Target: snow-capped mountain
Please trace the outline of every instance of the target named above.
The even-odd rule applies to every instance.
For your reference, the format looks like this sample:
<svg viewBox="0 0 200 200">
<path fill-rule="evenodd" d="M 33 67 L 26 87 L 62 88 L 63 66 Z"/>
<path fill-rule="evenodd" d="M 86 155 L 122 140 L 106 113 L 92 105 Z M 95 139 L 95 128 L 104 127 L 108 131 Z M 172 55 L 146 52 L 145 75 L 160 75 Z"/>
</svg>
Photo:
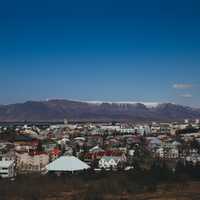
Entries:
<svg viewBox="0 0 200 200">
<path fill-rule="evenodd" d="M 64 117 L 70 120 L 85 121 L 164 121 L 168 121 L 181 120 L 186 118 L 193 119 L 200 118 L 200 109 L 197 109 L 170 103 L 156 103 L 132 102 L 128 101 L 116 102 L 89 101 L 82 101 L 60 100 L 49 100 L 45 101 L 30 101 L 22 103 L 0 106 L 0 121 L 54 121 L 63 121 Z"/>
</svg>

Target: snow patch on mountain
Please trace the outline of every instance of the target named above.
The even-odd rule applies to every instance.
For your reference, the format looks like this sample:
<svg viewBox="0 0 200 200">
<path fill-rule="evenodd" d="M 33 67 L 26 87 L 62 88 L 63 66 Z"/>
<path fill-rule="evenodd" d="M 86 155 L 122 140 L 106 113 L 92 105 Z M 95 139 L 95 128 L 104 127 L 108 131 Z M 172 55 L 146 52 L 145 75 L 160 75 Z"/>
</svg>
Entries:
<svg viewBox="0 0 200 200">
<path fill-rule="evenodd" d="M 156 102 L 142 102 L 126 101 L 82 101 L 82 102 L 90 104 L 93 104 L 100 105 L 104 103 L 111 104 L 126 105 L 131 105 L 142 104 L 146 106 L 148 108 L 154 108 L 160 105 L 160 103 Z"/>
</svg>

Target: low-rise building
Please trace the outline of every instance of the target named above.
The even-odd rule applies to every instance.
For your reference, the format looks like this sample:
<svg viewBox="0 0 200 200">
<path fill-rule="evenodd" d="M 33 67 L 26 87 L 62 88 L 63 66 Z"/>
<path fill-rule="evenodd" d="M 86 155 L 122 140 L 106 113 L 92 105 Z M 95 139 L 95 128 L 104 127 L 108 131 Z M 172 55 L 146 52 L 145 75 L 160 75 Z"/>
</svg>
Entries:
<svg viewBox="0 0 200 200">
<path fill-rule="evenodd" d="M 127 159 L 123 156 L 106 156 L 102 157 L 99 161 L 99 168 L 110 169 L 110 168 L 114 169 L 118 167 L 119 164 L 125 162 L 126 160 Z"/>
<path fill-rule="evenodd" d="M 45 153 L 20 153 L 22 154 L 17 154 L 17 169 L 19 173 L 34 172 L 40 172 L 49 162 L 49 155 Z"/>
<path fill-rule="evenodd" d="M 4 160 L 4 159 L 0 161 L 0 177 L 3 178 L 11 178 L 15 176 L 15 162 L 10 160 L 8 161 L 9 160 Z"/>
</svg>

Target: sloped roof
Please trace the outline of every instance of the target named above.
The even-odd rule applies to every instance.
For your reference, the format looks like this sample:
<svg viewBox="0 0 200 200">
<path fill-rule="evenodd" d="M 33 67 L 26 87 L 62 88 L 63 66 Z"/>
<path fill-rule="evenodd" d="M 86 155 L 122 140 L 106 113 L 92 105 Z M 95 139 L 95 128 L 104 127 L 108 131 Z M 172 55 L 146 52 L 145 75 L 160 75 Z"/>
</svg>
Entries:
<svg viewBox="0 0 200 200">
<path fill-rule="evenodd" d="M 94 147 L 89 150 L 91 152 L 104 152 L 104 150 L 97 145 L 97 146 Z"/>
<path fill-rule="evenodd" d="M 101 158 L 107 161 L 105 162 L 108 162 L 113 159 L 115 162 L 119 162 L 120 161 L 122 157 L 120 156 L 104 156 Z"/>
<path fill-rule="evenodd" d="M 59 158 L 54 161 L 48 165 L 46 167 L 48 171 L 78 171 L 90 168 L 88 165 L 77 158 L 73 156 L 63 156 Z"/>
<path fill-rule="evenodd" d="M 147 140 L 152 144 L 161 144 L 161 140 L 159 138 L 155 137 L 148 137 Z"/>
<path fill-rule="evenodd" d="M 33 138 L 27 135 L 17 135 L 14 140 L 17 142 L 22 141 L 28 142 L 33 141 Z"/>
</svg>

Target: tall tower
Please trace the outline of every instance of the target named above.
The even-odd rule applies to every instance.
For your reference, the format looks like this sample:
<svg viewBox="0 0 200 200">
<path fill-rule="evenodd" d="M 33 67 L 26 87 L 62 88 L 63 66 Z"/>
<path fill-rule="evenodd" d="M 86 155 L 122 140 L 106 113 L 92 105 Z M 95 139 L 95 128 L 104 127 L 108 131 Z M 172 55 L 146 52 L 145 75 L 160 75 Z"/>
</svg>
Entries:
<svg viewBox="0 0 200 200">
<path fill-rule="evenodd" d="M 67 125 L 68 124 L 68 120 L 66 119 L 64 119 L 64 124 Z"/>
</svg>

